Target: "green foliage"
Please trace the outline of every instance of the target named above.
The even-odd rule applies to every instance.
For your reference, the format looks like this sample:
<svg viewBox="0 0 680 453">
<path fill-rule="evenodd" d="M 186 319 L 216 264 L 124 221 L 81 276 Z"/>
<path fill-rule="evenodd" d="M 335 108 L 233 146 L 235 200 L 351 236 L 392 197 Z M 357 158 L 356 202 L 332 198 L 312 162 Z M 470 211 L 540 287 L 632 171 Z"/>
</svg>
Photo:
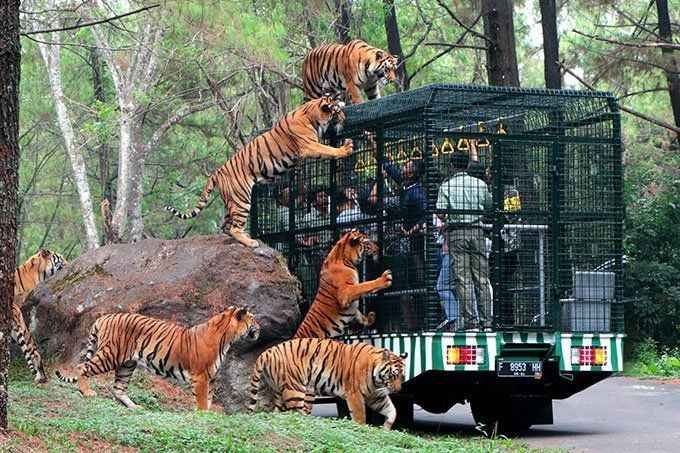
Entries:
<svg viewBox="0 0 680 453">
<path fill-rule="evenodd" d="M 36 387 L 23 373 L 18 381 L 14 374 L 10 388 L 10 428 L 40 438 L 50 450 L 73 450 L 78 439 L 87 446 L 87 439 L 97 439 L 99 449 L 104 441 L 107 449 L 131 447 L 150 452 L 198 451 L 279 452 L 283 451 L 356 452 L 393 452 L 408 451 L 431 452 L 476 452 L 529 451 L 524 445 L 508 440 L 465 439 L 449 435 L 424 436 L 398 431 L 386 431 L 381 428 L 358 425 L 350 421 L 304 416 L 292 413 L 276 414 L 271 413 L 224 415 L 213 412 L 178 411 L 168 408 L 161 395 L 153 390 L 145 380 L 138 380 L 131 388 L 130 397 L 145 408 L 131 411 L 112 401 L 104 388 L 97 389 L 101 396 L 91 399 L 82 399 L 75 387 L 52 381 L 44 387 Z"/>
<path fill-rule="evenodd" d="M 659 347 L 658 343 L 651 338 L 647 338 L 638 344 L 634 352 L 634 359 L 631 363 L 626 365 L 626 373 L 633 376 L 642 377 L 653 377 L 680 378 L 680 348 Z"/>
</svg>

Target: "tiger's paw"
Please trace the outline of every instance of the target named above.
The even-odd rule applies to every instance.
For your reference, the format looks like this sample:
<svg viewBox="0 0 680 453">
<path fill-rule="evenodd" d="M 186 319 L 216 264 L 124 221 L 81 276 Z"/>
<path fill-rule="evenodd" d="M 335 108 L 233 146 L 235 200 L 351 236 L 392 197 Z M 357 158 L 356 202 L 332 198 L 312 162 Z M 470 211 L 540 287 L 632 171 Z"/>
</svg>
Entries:
<svg viewBox="0 0 680 453">
<path fill-rule="evenodd" d="M 340 156 L 338 157 L 346 157 L 350 156 L 353 152 L 354 150 L 353 145 L 353 141 L 350 139 L 346 139 L 343 145 L 340 149 Z"/>
<path fill-rule="evenodd" d="M 381 277 L 383 281 L 382 289 L 389 288 L 392 284 L 393 278 L 391 270 L 387 270 L 385 271 L 384 271 Z"/>
<path fill-rule="evenodd" d="M 366 322 L 366 327 L 368 327 L 374 324 L 376 319 L 376 313 L 372 311 L 366 314 L 366 316 L 367 324 Z"/>
<path fill-rule="evenodd" d="M 97 396 L 97 394 L 95 391 L 91 389 L 86 389 L 88 390 L 80 390 L 81 395 L 85 398 L 91 398 Z"/>
<path fill-rule="evenodd" d="M 42 374 L 37 374 L 34 378 L 34 383 L 37 384 L 44 384 L 48 382 L 48 379 L 46 375 Z"/>
</svg>

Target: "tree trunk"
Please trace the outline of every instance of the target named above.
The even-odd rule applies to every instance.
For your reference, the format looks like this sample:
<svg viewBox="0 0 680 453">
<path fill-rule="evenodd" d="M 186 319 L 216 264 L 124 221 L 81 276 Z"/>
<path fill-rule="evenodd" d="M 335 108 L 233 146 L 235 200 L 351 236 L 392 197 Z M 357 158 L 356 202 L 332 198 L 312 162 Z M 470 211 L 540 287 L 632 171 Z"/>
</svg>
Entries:
<svg viewBox="0 0 680 453">
<path fill-rule="evenodd" d="M 515 44 L 513 17 L 513 0 L 483 0 L 482 4 L 485 35 L 493 41 L 487 46 L 487 72 L 489 85 L 520 87 Z"/>
<path fill-rule="evenodd" d="M 561 89 L 562 85 L 560 69 L 558 62 L 559 60 L 559 43 L 557 31 L 557 13 L 555 0 L 540 0 L 541 19 L 543 36 L 544 64 L 544 72 L 546 88 L 555 89 Z"/>
<path fill-rule="evenodd" d="M 680 127 L 680 67 L 678 67 L 674 49 L 662 48 L 662 52 L 667 70 L 665 71 L 668 84 L 669 95 L 676 127 Z M 667 0 L 656 0 L 657 12 L 659 24 L 659 34 L 663 41 L 669 43 L 673 43 L 671 26 Z M 677 138 L 680 143 L 680 134 L 677 134 Z"/>
<path fill-rule="evenodd" d="M 397 57 L 400 64 L 397 69 L 397 83 L 400 92 L 409 90 L 409 81 L 406 69 L 400 36 L 395 4 L 394 6 L 394 0 L 384 0 L 384 20 L 389 52 L 394 56 Z"/>
<path fill-rule="evenodd" d="M 14 277 L 16 253 L 18 169 L 19 163 L 19 147 L 18 143 L 19 121 L 20 42 L 19 33 L 19 0 L 0 0 L 0 248 L 0 426 L 0 430 L 6 430 L 8 425 L 7 414 L 8 397 L 7 392 L 7 373 L 9 357 L 8 343 L 10 338 L 11 308 L 14 292 Z"/>
<path fill-rule="evenodd" d="M 75 135 L 65 102 L 65 97 L 63 92 L 60 65 L 60 50 L 59 46 L 38 43 L 38 47 L 47 68 L 49 82 L 53 96 L 57 117 L 71 165 L 80 202 L 88 249 L 99 247 L 99 238 L 95 221 L 90 189 L 87 177 L 84 158 L 80 148 L 76 145 Z M 41 41 L 50 41 L 42 36 L 38 35 Z"/>
<path fill-rule="evenodd" d="M 112 194 L 110 175 L 110 149 L 107 141 L 99 144 L 97 151 L 99 158 L 99 180 L 101 188 L 102 198 L 107 200 L 116 202 L 111 198 Z M 102 63 L 97 49 L 93 47 L 90 51 L 90 63 L 92 70 L 92 79 L 94 98 L 103 105 L 106 101 L 102 76 Z"/>
<path fill-rule="evenodd" d="M 339 43 L 345 44 L 350 41 L 351 13 L 351 0 L 335 0 L 336 13 L 338 14 L 335 25 L 336 35 Z"/>
</svg>

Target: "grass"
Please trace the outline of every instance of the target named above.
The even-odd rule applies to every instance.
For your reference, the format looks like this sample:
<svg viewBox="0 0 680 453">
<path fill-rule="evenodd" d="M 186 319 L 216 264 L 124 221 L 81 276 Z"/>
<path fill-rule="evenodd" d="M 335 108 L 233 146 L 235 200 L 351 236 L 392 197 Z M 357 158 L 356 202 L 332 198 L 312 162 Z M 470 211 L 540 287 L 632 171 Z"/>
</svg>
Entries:
<svg viewBox="0 0 680 453">
<path fill-rule="evenodd" d="M 626 375 L 637 377 L 652 378 L 668 378 L 675 379 L 680 378 L 680 349 L 676 348 L 663 348 L 660 350 L 655 342 L 651 338 L 643 341 L 636 347 L 633 360 L 627 363 L 624 367 Z"/>
<path fill-rule="evenodd" d="M 277 414 L 269 413 L 226 415 L 215 412 L 196 412 L 188 408 L 191 403 L 190 397 L 170 397 L 141 372 L 131 387 L 130 397 L 146 409 L 130 411 L 113 401 L 108 390 L 109 382 L 97 388 L 99 396 L 92 399 L 83 399 L 74 387 L 53 381 L 42 387 L 35 386 L 26 372 L 14 365 L 10 374 L 10 438 L 0 445 L 0 451 L 132 451 L 165 452 L 173 451 L 268 452 L 398 452 L 407 451 L 430 452 L 487 452 L 530 451 L 525 445 L 513 440 L 499 440 L 390 431 L 375 427 L 358 425 L 350 421 L 299 415 L 292 413 Z"/>
</svg>

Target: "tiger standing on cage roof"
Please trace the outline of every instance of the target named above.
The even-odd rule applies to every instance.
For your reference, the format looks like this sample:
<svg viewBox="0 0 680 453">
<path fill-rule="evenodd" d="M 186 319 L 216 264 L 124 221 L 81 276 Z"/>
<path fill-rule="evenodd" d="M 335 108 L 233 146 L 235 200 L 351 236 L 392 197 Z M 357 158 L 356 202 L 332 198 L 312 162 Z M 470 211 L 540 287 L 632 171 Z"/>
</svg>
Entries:
<svg viewBox="0 0 680 453">
<path fill-rule="evenodd" d="M 362 90 L 370 100 L 381 97 L 380 87 L 388 84 L 396 79 L 397 58 L 385 51 L 371 46 L 359 39 L 355 39 L 346 44 L 329 44 L 320 46 L 309 52 L 303 63 L 303 91 L 306 99 L 314 99 L 329 91 L 336 93 L 346 94 L 352 104 L 363 103 Z"/>
<path fill-rule="evenodd" d="M 337 148 L 321 144 L 320 139 L 329 128 L 333 128 L 339 133 L 345 120 L 344 103 L 328 96 L 324 96 L 308 102 L 285 116 L 270 130 L 260 135 L 236 152 L 228 161 L 209 176 L 195 208 L 185 215 L 172 206 L 166 206 L 166 210 L 171 211 L 177 218 L 186 219 L 196 217 L 208 203 L 209 197 L 216 186 L 219 190 L 226 208 L 222 229 L 239 242 L 250 247 L 258 247 L 258 242 L 250 237 L 245 231 L 246 222 L 250 211 L 253 185 L 260 182 L 272 182 L 276 177 L 285 173 L 301 160 L 311 158 L 340 158 L 350 156 L 353 151 L 352 141 L 347 139 L 341 147 Z"/>
</svg>

